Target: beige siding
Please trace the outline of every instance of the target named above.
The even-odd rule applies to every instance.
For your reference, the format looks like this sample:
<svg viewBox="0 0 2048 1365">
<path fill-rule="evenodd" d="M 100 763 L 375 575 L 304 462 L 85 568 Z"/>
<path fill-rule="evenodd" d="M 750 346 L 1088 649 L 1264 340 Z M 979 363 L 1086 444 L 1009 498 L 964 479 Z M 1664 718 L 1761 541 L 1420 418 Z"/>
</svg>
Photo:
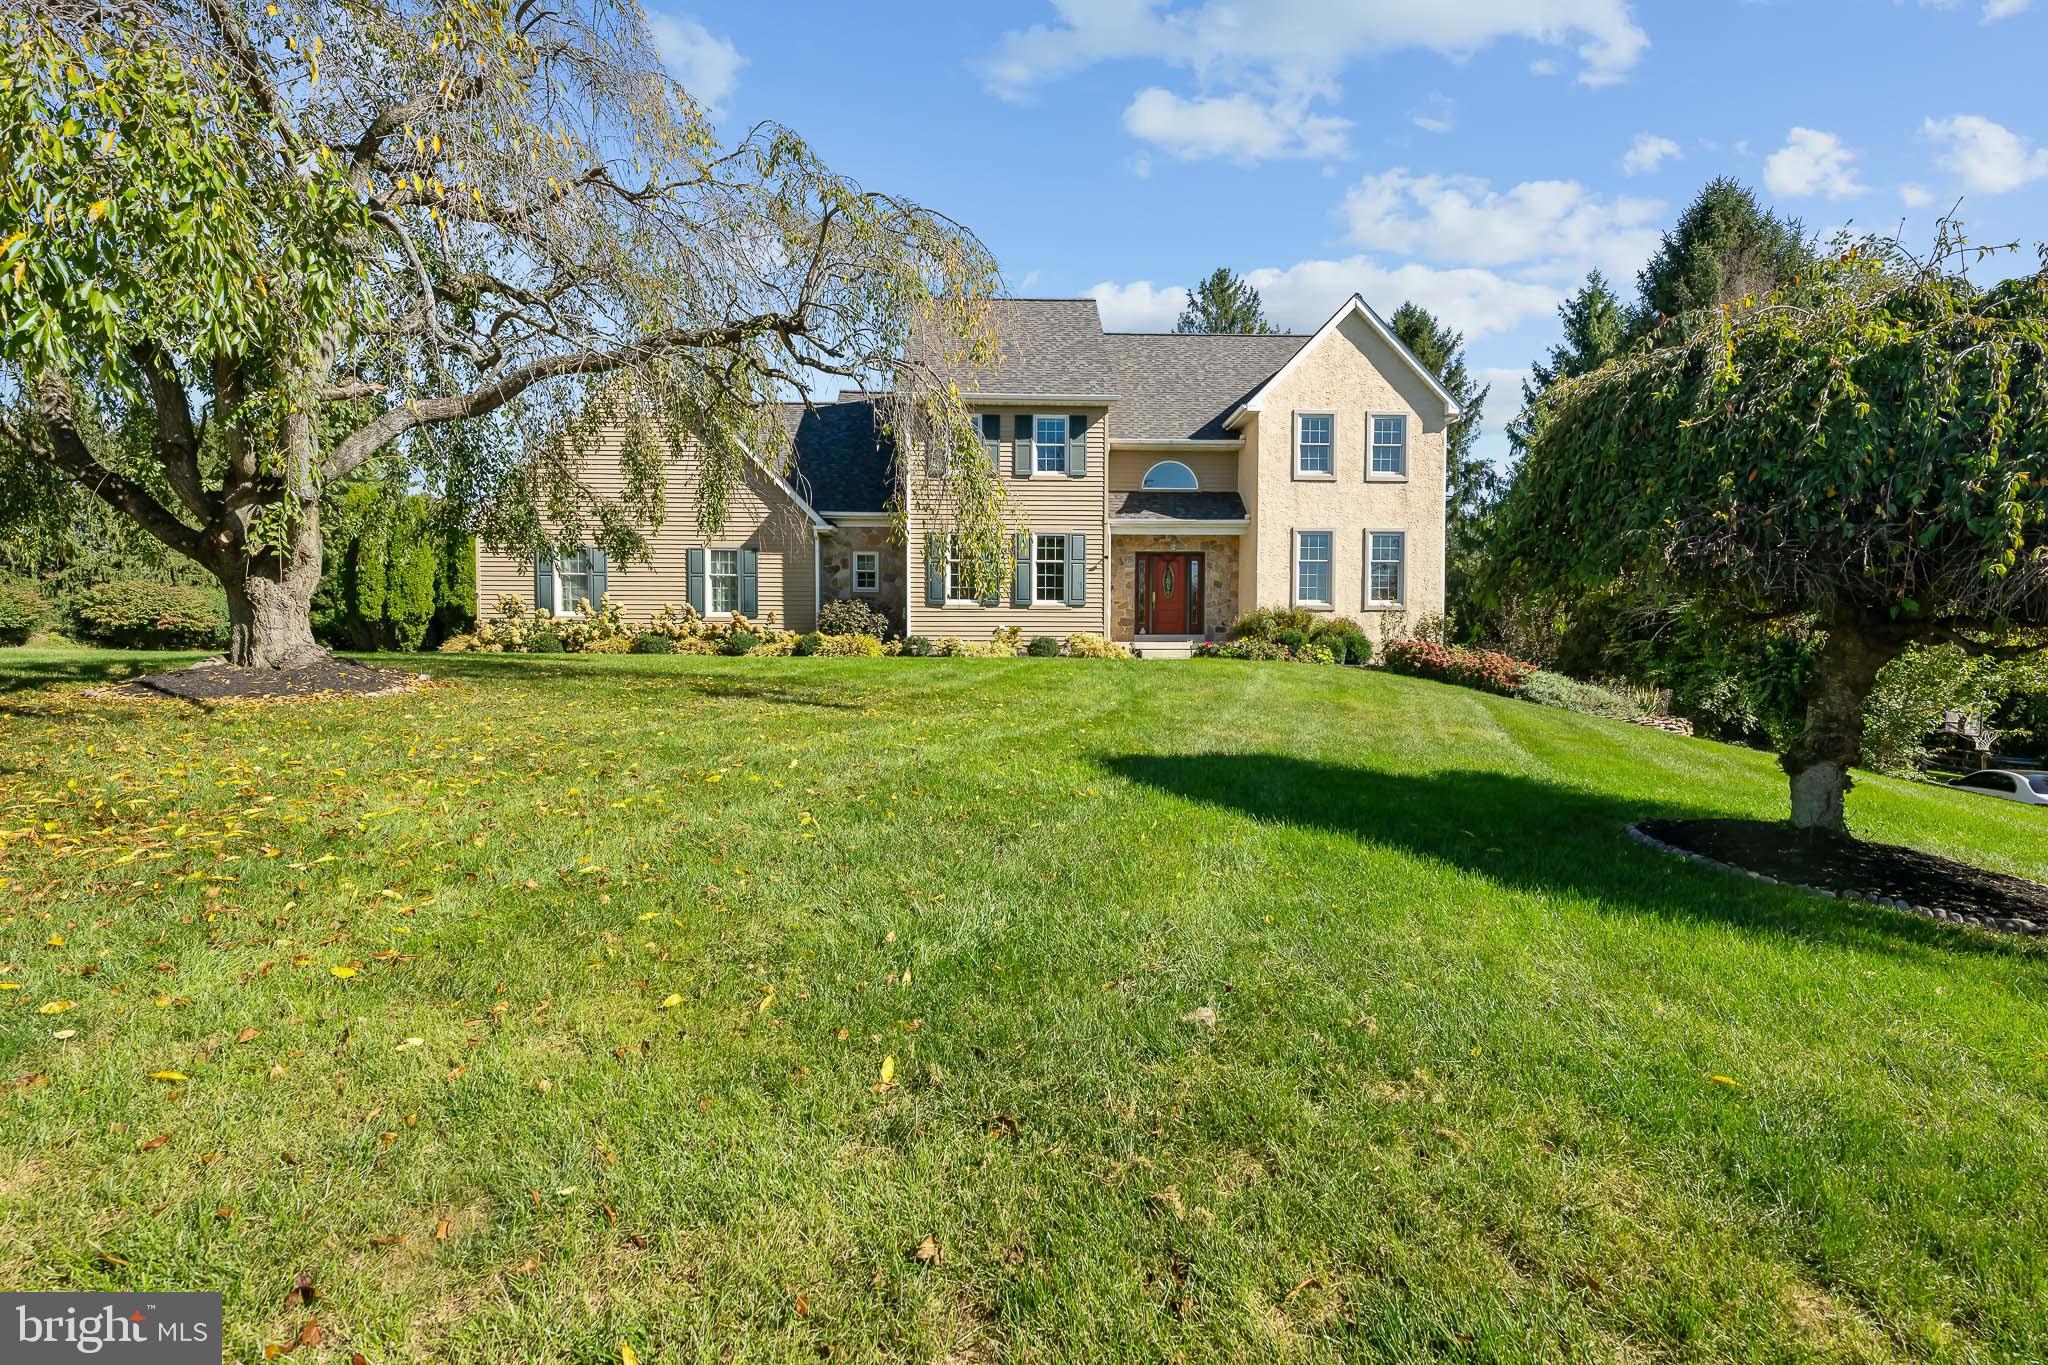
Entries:
<svg viewBox="0 0 2048 1365">
<path fill-rule="evenodd" d="M 1115 492 L 1141 489 L 1144 474 L 1154 465 L 1162 461 L 1173 460 L 1187 465 L 1195 475 L 1202 491 L 1228 492 L 1238 490 L 1239 451 L 1235 450 L 1213 451 L 1147 450 L 1117 449 L 1110 454 L 1109 489 Z"/>
<path fill-rule="evenodd" d="M 1300 357 L 1292 372 L 1266 390 L 1246 436 L 1250 487 L 1244 490 L 1252 515 L 1244 601 L 1260 606 L 1287 605 L 1293 589 L 1293 533 L 1299 529 L 1332 532 L 1333 611 L 1356 617 L 1377 633 L 1403 617 L 1407 623 L 1444 610 L 1445 411 L 1441 400 L 1364 319 L 1354 314 Z M 1406 537 L 1406 600 L 1399 612 L 1365 606 L 1366 536 L 1369 531 L 1401 531 Z M 1305 480 L 1294 476 L 1293 417 L 1296 412 L 1334 413 L 1335 479 Z M 1403 413 L 1409 418 L 1408 477 L 1399 481 L 1367 478 L 1369 415 Z"/>
<path fill-rule="evenodd" d="M 931 638 L 987 639 L 996 628 L 1016 625 L 1027 637 L 1087 631 L 1107 635 L 1109 623 L 1107 505 L 1108 461 L 1104 407 L 1014 405 L 986 410 L 1002 414 L 1001 477 L 1009 506 L 1008 521 L 1013 531 L 1088 536 L 1087 605 L 1041 604 L 1013 607 L 1007 585 L 998 606 L 954 602 L 938 608 L 926 604 L 925 537 L 947 529 L 942 499 L 912 491 L 907 560 L 910 631 Z M 1086 476 L 1014 477 L 1014 415 L 1039 411 L 1088 417 Z M 922 480 L 924 467 L 917 461 L 911 477 Z"/>
<path fill-rule="evenodd" d="M 759 552 L 758 593 L 761 617 L 791 629 L 808 630 L 815 624 L 816 552 L 811 520 L 765 471 L 755 469 L 731 495 L 726 527 L 718 537 L 706 541 L 697 531 L 697 463 L 688 453 L 667 475 L 665 516 L 660 527 L 647 530 L 652 562 L 608 565 L 608 592 L 630 621 L 643 620 L 670 602 L 680 606 L 688 601 L 687 552 L 690 547 L 751 548 Z M 533 565 L 478 548 L 479 619 L 488 619 L 500 594 L 515 595 L 530 604 L 534 599 Z M 624 486 L 616 450 L 608 447 L 593 454 L 582 475 L 583 484 L 599 498 L 617 498 Z"/>
</svg>

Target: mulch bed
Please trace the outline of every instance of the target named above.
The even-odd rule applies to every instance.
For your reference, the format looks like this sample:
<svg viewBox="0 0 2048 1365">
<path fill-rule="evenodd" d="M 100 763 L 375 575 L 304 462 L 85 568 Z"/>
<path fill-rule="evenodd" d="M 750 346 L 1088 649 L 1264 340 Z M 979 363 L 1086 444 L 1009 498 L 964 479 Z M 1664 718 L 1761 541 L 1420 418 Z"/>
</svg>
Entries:
<svg viewBox="0 0 2048 1365">
<path fill-rule="evenodd" d="M 236 667 L 217 657 L 185 668 L 147 675 L 106 690 L 113 695 L 150 698 L 172 698 L 195 702 L 230 700 L 274 700 L 329 696 L 372 696 L 412 689 L 420 684 L 419 675 L 393 669 L 375 667 L 326 655 L 302 666 L 285 670 Z"/>
<path fill-rule="evenodd" d="M 1731 820 L 1652 821 L 1631 826 L 1631 833 L 1644 842 L 1769 881 L 1800 886 L 1843 898 L 1861 900 L 1915 912 L 1932 918 L 2019 933 L 2048 934 L 2048 885 L 1983 869 L 1908 848 L 1795 831 L 1789 824 Z"/>
</svg>

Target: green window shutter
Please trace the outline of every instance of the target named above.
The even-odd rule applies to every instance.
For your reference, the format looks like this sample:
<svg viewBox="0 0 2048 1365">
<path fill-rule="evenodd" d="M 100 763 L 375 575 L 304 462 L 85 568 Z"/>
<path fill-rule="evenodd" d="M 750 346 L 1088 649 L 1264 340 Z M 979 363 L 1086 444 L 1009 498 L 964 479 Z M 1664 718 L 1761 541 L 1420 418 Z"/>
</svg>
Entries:
<svg viewBox="0 0 2048 1365">
<path fill-rule="evenodd" d="M 536 557 L 534 575 L 534 603 L 537 610 L 553 612 L 555 606 L 555 580 L 553 560 L 545 555 Z"/>
<path fill-rule="evenodd" d="M 927 587 L 926 600 L 927 606 L 942 607 L 946 599 L 946 563 L 944 538 L 937 535 L 927 535 L 925 542 L 926 580 Z"/>
<path fill-rule="evenodd" d="M 1015 563 L 1012 604 L 1019 607 L 1028 606 L 1032 603 L 1034 586 L 1033 538 L 1030 533 L 1020 532 L 1013 536 Z"/>
<path fill-rule="evenodd" d="M 585 552 L 589 558 L 590 592 L 593 608 L 599 607 L 608 591 L 608 557 L 603 550 L 594 548 Z"/>
<path fill-rule="evenodd" d="M 689 604 L 701 617 L 707 610 L 706 550 L 702 547 L 690 547 L 686 555 L 686 589 Z"/>
<path fill-rule="evenodd" d="M 991 413 L 983 413 L 978 421 L 982 437 L 991 459 L 994 473 L 1000 475 L 1002 466 L 1000 445 L 1001 439 L 1001 419 L 999 414 Z"/>
<path fill-rule="evenodd" d="M 1018 414 L 1013 420 L 1013 476 L 1017 478 L 1030 478 L 1035 468 L 1035 418 L 1029 414 Z"/>
<path fill-rule="evenodd" d="M 758 569 L 759 551 L 749 548 L 741 548 L 738 553 L 739 581 L 739 612 L 751 618 L 759 616 Z"/>
<path fill-rule="evenodd" d="M 1086 605 L 1087 547 L 1087 538 L 1084 534 L 1070 533 L 1066 538 L 1067 555 L 1066 605 L 1077 607 Z"/>
<path fill-rule="evenodd" d="M 1085 477 L 1087 473 L 1087 431 L 1090 420 L 1084 415 L 1073 415 L 1068 418 L 1067 471 L 1069 477 Z"/>
</svg>

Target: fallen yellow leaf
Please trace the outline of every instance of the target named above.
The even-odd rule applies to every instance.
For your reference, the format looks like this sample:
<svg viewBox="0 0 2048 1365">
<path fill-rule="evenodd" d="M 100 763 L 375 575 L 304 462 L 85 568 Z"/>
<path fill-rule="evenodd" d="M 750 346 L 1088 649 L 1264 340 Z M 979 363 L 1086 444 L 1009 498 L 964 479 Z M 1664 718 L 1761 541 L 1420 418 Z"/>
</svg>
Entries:
<svg viewBox="0 0 2048 1365">
<path fill-rule="evenodd" d="M 160 1070 L 150 1073 L 150 1079 L 179 1082 L 189 1081 L 189 1077 L 183 1073 L 173 1070 Z"/>
<path fill-rule="evenodd" d="M 665 1009 L 673 1008 L 679 1006 L 682 1002 L 682 997 L 678 994 L 670 994 L 662 1003 L 660 1008 Z"/>
<path fill-rule="evenodd" d="M 621 1339 L 619 1346 L 621 1365 L 639 1365 L 637 1355 L 630 1344 Z"/>
<path fill-rule="evenodd" d="M 330 968 L 330 973 L 335 977 L 345 979 L 353 977 L 357 974 L 357 968 L 345 966 L 335 966 Z"/>
<path fill-rule="evenodd" d="M 39 1014 L 52 1015 L 64 1012 L 75 1007 L 77 1002 L 70 1000 L 54 1000 L 39 1007 Z"/>
</svg>

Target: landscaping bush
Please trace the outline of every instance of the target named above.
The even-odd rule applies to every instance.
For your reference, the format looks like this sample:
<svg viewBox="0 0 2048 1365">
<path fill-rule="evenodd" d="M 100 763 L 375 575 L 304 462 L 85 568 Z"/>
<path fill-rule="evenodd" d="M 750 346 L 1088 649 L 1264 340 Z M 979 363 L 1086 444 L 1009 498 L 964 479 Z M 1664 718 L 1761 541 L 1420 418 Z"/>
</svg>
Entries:
<svg viewBox="0 0 2048 1365">
<path fill-rule="evenodd" d="M 1311 643 L 1325 647 L 1331 651 L 1335 662 L 1342 664 L 1363 665 L 1369 662 L 1372 654 L 1372 643 L 1361 625 L 1350 618 L 1340 616 L 1320 620 L 1311 631 L 1309 637 Z"/>
<path fill-rule="evenodd" d="M 819 653 L 826 657 L 881 657 L 885 652 L 883 642 L 871 634 L 855 633 L 843 635 L 823 636 Z"/>
<path fill-rule="evenodd" d="M 1305 639 L 1321 620 L 1316 613 L 1302 607 L 1274 607 L 1259 609 L 1241 615 L 1228 632 L 1229 640 L 1250 639 L 1274 641 L 1283 630 L 1301 631 Z"/>
<path fill-rule="evenodd" d="M 1585 714 L 1630 721 L 1648 718 L 1658 713 L 1653 700 L 1649 697 L 1572 679 L 1560 674 L 1538 669 L 1531 673 L 1519 692 L 1522 700 Z"/>
<path fill-rule="evenodd" d="M 1270 639 L 1248 637 L 1221 643 L 1204 643 L 1196 648 L 1194 656 L 1200 658 L 1263 661 L 1293 660 L 1294 656 L 1286 647 Z"/>
<path fill-rule="evenodd" d="M 761 637 L 750 632 L 736 630 L 727 635 L 720 648 L 720 652 L 726 655 L 735 657 L 747 655 L 763 642 Z"/>
<path fill-rule="evenodd" d="M 816 630 L 803 634 L 795 643 L 792 652 L 796 657 L 809 657 L 819 654 L 824 648 L 826 637 Z"/>
<path fill-rule="evenodd" d="M 464 632 L 448 636 L 438 647 L 439 652 L 455 653 L 486 652 L 483 644 L 474 633 Z"/>
<path fill-rule="evenodd" d="M 1270 637 L 1271 641 L 1294 653 L 1299 653 L 1308 642 L 1308 632 L 1300 628 L 1289 626 L 1276 631 Z"/>
<path fill-rule="evenodd" d="M 24 644 L 30 636 L 47 624 L 50 616 L 48 605 L 38 591 L 24 584 L 0 584 L 0 646 L 16 646 Z"/>
<path fill-rule="evenodd" d="M 1032 657 L 1058 657 L 1061 653 L 1061 642 L 1056 637 L 1040 636 L 1032 639 L 1027 648 L 1028 655 Z"/>
<path fill-rule="evenodd" d="M 643 632 L 632 640 L 631 653 L 646 655 L 669 655 L 676 652 L 675 641 L 664 635 Z"/>
<path fill-rule="evenodd" d="M 817 631 L 825 635 L 867 635 L 879 639 L 887 639 L 891 633 L 891 624 L 888 617 L 863 599 L 842 599 L 826 603 L 818 613 Z"/>
<path fill-rule="evenodd" d="M 1077 632 L 1068 635 L 1065 642 L 1067 654 L 1073 658 L 1127 660 L 1133 657 L 1131 651 L 1123 645 L 1091 632 Z"/>
<path fill-rule="evenodd" d="M 1465 686 L 1506 696 L 1516 695 L 1536 670 L 1534 666 L 1493 651 L 1477 651 L 1410 639 L 1390 643 L 1384 650 L 1385 667 L 1392 672 Z"/>
<path fill-rule="evenodd" d="M 65 606 L 71 633 L 81 641 L 120 648 L 217 648 L 225 644 L 227 623 L 223 602 L 201 589 L 142 580 L 112 580 L 84 588 Z"/>
<path fill-rule="evenodd" d="M 903 639 L 901 653 L 907 656 L 918 657 L 930 657 L 934 652 L 933 642 L 927 637 L 920 635 L 912 635 Z"/>
<path fill-rule="evenodd" d="M 560 636 L 551 631 L 542 631 L 532 636 L 527 642 L 526 652 L 538 654 L 557 654 L 565 652 L 565 646 Z"/>
</svg>

